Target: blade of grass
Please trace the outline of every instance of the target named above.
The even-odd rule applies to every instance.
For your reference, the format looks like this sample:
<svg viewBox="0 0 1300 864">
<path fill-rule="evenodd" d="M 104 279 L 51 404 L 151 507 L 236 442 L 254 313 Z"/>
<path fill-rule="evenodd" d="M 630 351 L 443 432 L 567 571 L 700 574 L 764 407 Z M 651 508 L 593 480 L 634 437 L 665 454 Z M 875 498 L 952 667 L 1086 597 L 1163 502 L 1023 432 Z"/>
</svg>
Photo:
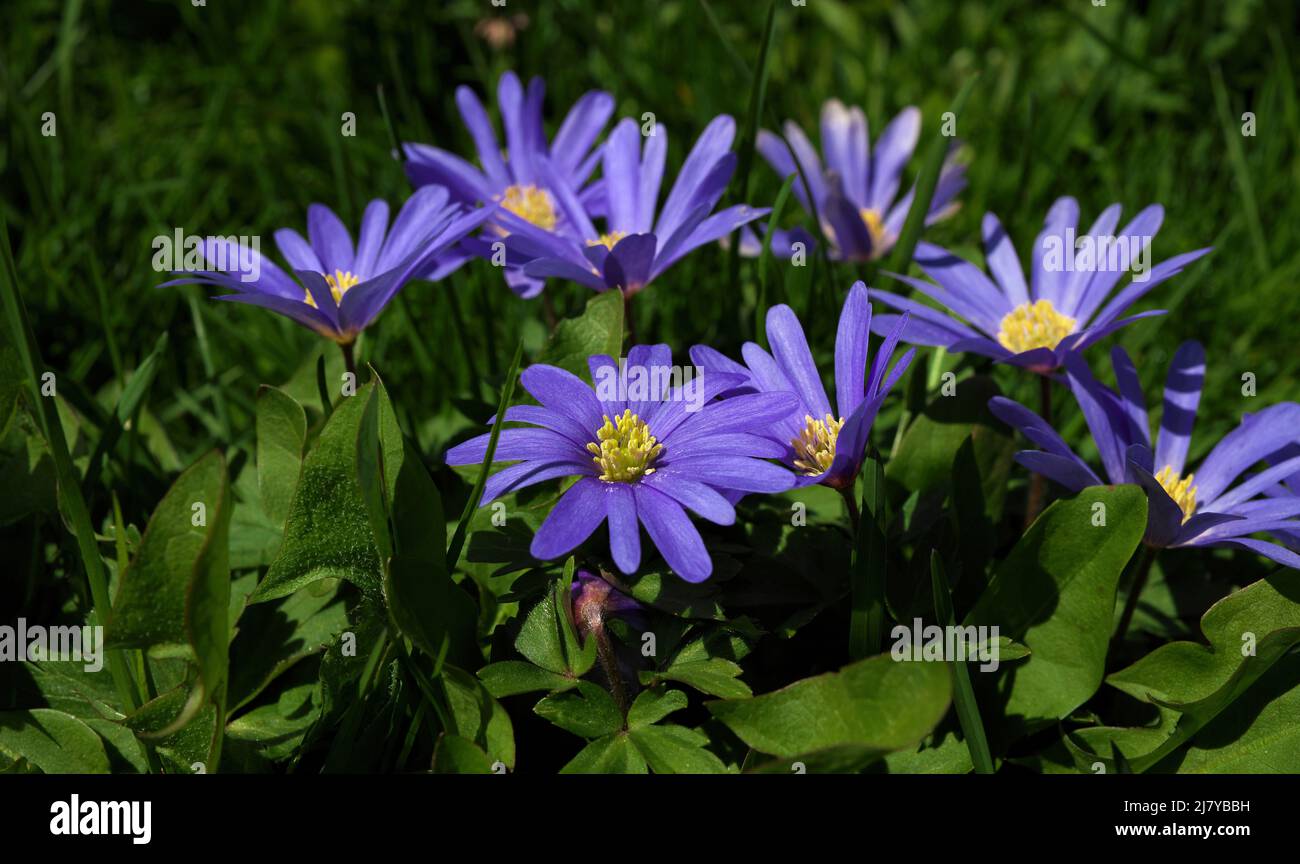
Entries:
<svg viewBox="0 0 1300 864">
<path fill-rule="evenodd" d="M 849 653 L 852 660 L 858 660 L 879 653 L 883 638 L 887 511 L 883 461 L 873 452 L 867 458 L 863 468 L 862 505 L 858 515 L 850 574 L 851 595 Z"/>
<path fill-rule="evenodd" d="M 1227 91 L 1220 67 L 1216 63 L 1210 69 L 1215 104 L 1223 130 L 1229 157 L 1238 185 L 1259 273 L 1264 274 L 1271 270 L 1271 265 L 1252 180 L 1246 161 L 1242 138 L 1231 116 Z"/>
<path fill-rule="evenodd" d="M 522 338 L 518 343 L 510 369 L 503 385 L 485 456 L 481 466 L 480 473 L 455 530 L 447 554 L 447 573 L 453 572 L 459 560 L 465 541 L 469 523 L 481 497 L 489 475 L 500 433 L 503 426 L 505 413 L 512 400 L 522 358 L 523 344 Z"/>
<path fill-rule="evenodd" d="M 929 143 L 916 184 L 916 189 L 912 204 L 899 239 L 889 260 L 889 269 L 896 273 L 905 274 L 912 260 L 916 244 L 919 240 L 949 147 L 950 140 L 942 135 L 935 135 Z M 950 105 L 949 112 L 955 117 L 960 117 L 966 102 L 979 76 L 978 72 L 968 78 Z"/>
<path fill-rule="evenodd" d="M 101 625 L 107 621 L 111 607 L 104 565 L 98 551 L 90 515 L 81 491 L 80 478 L 70 455 L 54 399 L 42 395 L 38 369 L 43 367 L 37 342 L 18 288 L 18 279 L 8 232 L 7 221 L 0 215 L 0 295 L 13 340 L 25 370 L 33 404 L 38 413 L 55 468 L 58 496 L 71 527 L 89 586 L 95 620 Z M 107 651 L 111 675 L 125 711 L 129 713 L 140 707 L 122 650 Z"/>
<path fill-rule="evenodd" d="M 752 74 L 750 98 L 744 126 L 737 142 L 738 164 L 735 202 L 744 204 L 748 201 L 750 176 L 754 160 L 756 136 L 765 99 L 768 70 L 768 58 L 775 28 L 777 0 L 770 0 L 756 67 Z M 739 297 L 740 242 L 736 242 L 731 245 L 729 260 L 729 283 L 731 287 L 731 296 Z"/>
<path fill-rule="evenodd" d="M 982 723 L 966 663 L 964 658 L 949 658 L 954 680 L 954 702 L 958 717 L 972 760 L 976 774 L 994 774 L 994 766 Z M 931 574 L 937 621 L 941 627 L 956 627 L 949 586 L 938 550 L 931 550 Z"/>
<path fill-rule="evenodd" d="M 767 223 L 758 263 L 760 278 L 755 310 L 755 341 L 764 348 L 768 348 L 765 333 L 765 313 L 767 305 L 769 267 L 772 255 L 771 250 L 771 239 L 781 216 L 795 179 L 794 175 L 789 175 L 783 184 L 776 198 Z"/>
<path fill-rule="evenodd" d="M 101 461 L 114 446 L 150 388 L 169 340 L 168 333 L 164 331 L 160 336 L 152 351 L 132 374 L 122 391 L 111 421 L 104 427 L 91 457 L 83 483 L 83 488 L 88 494 Z"/>
</svg>

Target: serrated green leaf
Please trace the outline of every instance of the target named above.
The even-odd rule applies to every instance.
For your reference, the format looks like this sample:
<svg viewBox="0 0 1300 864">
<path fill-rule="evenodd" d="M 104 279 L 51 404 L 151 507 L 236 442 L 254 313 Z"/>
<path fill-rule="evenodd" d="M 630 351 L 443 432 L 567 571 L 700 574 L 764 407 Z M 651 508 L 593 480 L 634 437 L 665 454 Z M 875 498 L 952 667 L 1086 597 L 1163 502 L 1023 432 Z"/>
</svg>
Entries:
<svg viewBox="0 0 1300 864">
<path fill-rule="evenodd" d="M 591 742 L 560 770 L 560 774 L 647 774 L 647 765 L 644 759 L 626 733 L 620 732 Z"/>
<path fill-rule="evenodd" d="M 704 747 L 709 742 L 705 734 L 677 725 L 668 724 L 645 726 L 631 729 L 627 735 L 655 774 L 719 774 L 728 773 L 726 767 L 718 757 Z"/>
<path fill-rule="evenodd" d="M 552 694 L 539 701 L 534 707 L 534 712 L 555 725 L 572 733 L 587 738 L 596 738 L 608 735 L 622 728 L 623 718 L 614 700 L 603 688 L 586 681 L 578 681 L 576 689 Z"/>
<path fill-rule="evenodd" d="M 1157 705 L 1159 722 L 1149 727 L 1091 727 L 1074 733 L 1082 746 L 1080 759 L 1109 763 L 1111 742 L 1117 744 L 1137 772 L 1145 771 L 1185 743 L 1239 699 L 1249 695 L 1258 680 L 1300 642 L 1300 600 L 1300 573 L 1286 569 L 1230 594 L 1205 612 L 1200 625 L 1209 645 L 1184 641 L 1165 644 L 1130 666 L 1109 676 L 1106 682 L 1139 700 Z"/>
<path fill-rule="evenodd" d="M 569 689 L 576 685 L 575 679 L 543 669 L 530 663 L 521 661 L 504 661 L 484 666 L 477 674 L 490 694 L 498 698 L 541 690 L 556 691 Z"/>
<path fill-rule="evenodd" d="M 661 690 L 647 689 L 638 694 L 628 712 L 627 721 L 628 728 L 633 729 L 654 724 L 676 711 L 686 708 L 689 703 L 686 694 L 678 690 Z"/>
</svg>

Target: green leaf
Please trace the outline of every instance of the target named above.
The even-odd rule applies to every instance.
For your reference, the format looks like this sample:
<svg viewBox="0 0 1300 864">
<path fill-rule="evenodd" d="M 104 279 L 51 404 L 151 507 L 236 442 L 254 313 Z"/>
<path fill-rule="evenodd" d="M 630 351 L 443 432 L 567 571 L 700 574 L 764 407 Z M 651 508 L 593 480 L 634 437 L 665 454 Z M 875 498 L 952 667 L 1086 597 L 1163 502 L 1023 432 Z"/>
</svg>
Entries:
<svg viewBox="0 0 1300 864">
<path fill-rule="evenodd" d="M 886 467 L 886 477 L 899 483 L 910 492 L 925 491 L 945 486 L 951 479 L 954 461 L 964 441 L 971 435 L 978 439 L 988 436 L 1001 439 L 1010 442 L 1002 427 L 987 410 L 988 400 L 1001 393 L 992 379 L 984 376 L 974 376 L 955 383 L 955 393 L 950 396 L 938 394 L 907 429 L 895 454 Z"/>
<path fill-rule="evenodd" d="M 1128 667 L 1109 676 L 1106 682 L 1139 700 L 1157 705 L 1160 721 L 1151 727 L 1092 727 L 1075 733 L 1088 760 L 1109 762 L 1111 742 L 1117 744 L 1137 772 L 1144 771 L 1181 746 L 1239 699 L 1250 695 L 1258 680 L 1300 642 L 1300 572 L 1285 569 L 1228 595 L 1206 611 L 1200 623 L 1208 645 L 1184 641 L 1165 644 Z"/>
<path fill-rule="evenodd" d="M 447 730 L 476 743 L 488 754 L 490 761 L 500 761 L 510 769 L 514 768 L 516 755 L 513 728 L 509 715 L 501 705 L 478 680 L 463 670 L 447 664 L 441 677 L 451 713 L 451 727 Z"/>
<path fill-rule="evenodd" d="M 688 702 L 686 694 L 679 690 L 663 690 L 647 689 L 639 693 L 628 712 L 627 723 L 629 729 L 635 729 L 656 723 L 673 712 L 687 708 Z"/>
<path fill-rule="evenodd" d="M 576 685 L 575 679 L 539 667 L 527 662 L 519 661 L 504 661 L 484 666 L 477 674 L 490 694 L 498 698 L 524 693 L 544 690 L 549 691 L 557 691 L 570 689 Z"/>
<path fill-rule="evenodd" d="M 622 728 L 623 718 L 613 699 L 603 688 L 586 681 L 578 681 L 577 689 L 553 694 L 544 698 L 534 706 L 534 712 L 555 725 L 572 733 L 587 738 L 596 738 L 610 734 Z"/>
<path fill-rule="evenodd" d="M 472 741 L 460 736 L 445 733 L 439 736 L 434 753 L 432 767 L 435 774 L 492 774 L 492 760 L 485 751 Z"/>
<path fill-rule="evenodd" d="M 447 576 L 440 561 L 416 561 L 398 557 L 390 560 L 384 584 L 384 590 L 387 607 L 396 628 L 431 658 L 443 658 L 462 666 L 479 665 L 481 658 L 476 640 L 477 607 L 472 599 Z"/>
<path fill-rule="evenodd" d="M 321 652 L 349 627 L 345 604 L 337 595 L 337 581 L 312 584 L 279 601 L 247 607 L 240 619 L 237 633 L 231 644 L 230 702 L 232 711 L 236 711 L 254 699 L 270 683 L 302 659 Z"/>
<path fill-rule="evenodd" d="M 994 774 L 994 767 L 965 659 L 950 658 L 949 662 L 954 677 L 954 702 L 959 721 L 970 750 L 971 761 L 977 773 Z M 936 619 L 942 627 L 954 627 L 955 622 L 948 582 L 944 570 L 941 557 L 936 550 L 931 550 L 932 587 L 936 608 Z"/>
<path fill-rule="evenodd" d="M 263 602 L 291 594 L 309 583 L 326 578 L 341 578 L 352 582 L 374 597 L 380 594 L 383 572 L 358 479 L 357 442 L 366 408 L 374 392 L 374 383 L 367 383 L 352 396 L 341 399 L 303 463 L 301 478 L 286 521 L 284 541 L 264 580 L 250 598 L 250 602 Z"/>
<path fill-rule="evenodd" d="M 753 749 L 776 756 L 807 761 L 820 753 L 853 755 L 846 763 L 836 759 L 834 765 L 851 764 L 857 767 L 884 754 L 915 745 L 934 728 L 947 712 L 951 691 L 950 675 L 944 664 L 923 662 L 896 662 L 886 654 L 853 663 L 839 671 L 805 679 L 771 693 L 747 699 L 706 703 L 711 713 Z"/>
<path fill-rule="evenodd" d="M 718 757 L 704 747 L 709 740 L 703 733 L 674 724 L 635 727 L 627 735 L 655 774 L 728 774 L 726 767 Z"/>
<path fill-rule="evenodd" d="M 621 355 L 624 323 L 623 318 L 624 310 L 622 292 L 608 291 L 591 296 L 581 316 L 559 322 L 548 344 L 536 362 L 564 368 L 590 383 L 589 356 L 601 353 L 616 358 Z"/>
<path fill-rule="evenodd" d="M 228 672 L 230 577 L 227 560 L 230 499 L 224 458 L 214 450 L 181 474 L 155 510 L 142 537 L 136 558 L 122 575 L 105 634 L 111 647 L 137 647 L 167 653 L 182 645 L 199 673 L 186 705 L 174 722 L 178 729 L 191 719 L 206 702 L 216 706 L 219 715 L 225 710 Z"/>
<path fill-rule="evenodd" d="M 647 763 L 626 733 L 620 732 L 591 742 L 560 770 L 560 774 L 643 774 L 647 772 Z"/>
<path fill-rule="evenodd" d="M 677 681 L 704 693 L 726 699 L 742 699 L 752 695 L 751 688 L 737 677 L 744 671 L 736 662 L 723 658 L 708 658 L 708 659 L 672 663 L 664 670 L 640 672 L 642 682 L 648 684 L 660 681 Z"/>
<path fill-rule="evenodd" d="M 1218 714 L 1196 734 L 1190 747 L 1169 757 L 1154 767 L 1155 772 L 1238 774 L 1294 774 L 1300 759 L 1300 654 L 1293 653 L 1282 659 L 1260 677 L 1250 689 Z"/>
<path fill-rule="evenodd" d="M 550 672 L 578 679 L 592 668 L 596 658 L 596 642 L 590 639 L 583 646 L 578 638 L 571 617 L 569 594 L 573 574 L 574 562 L 571 556 L 566 563 L 563 576 L 553 584 L 552 588 L 527 614 L 515 642 L 517 650 L 536 665 Z"/>
<path fill-rule="evenodd" d="M 1071 498 L 1059 500 L 1044 511 L 998 567 L 988 587 L 964 621 L 964 626 L 999 627 L 998 633 L 1028 647 L 1031 655 L 1010 672 L 1010 692 L 999 694 L 1003 703 L 1003 730 L 1007 741 L 1062 719 L 1093 695 L 1102 682 L 1119 577 L 1142 537 L 1147 519 L 1146 496 L 1138 486 L 1125 485 L 1110 487 L 1090 487 Z"/>
<path fill-rule="evenodd" d="M 258 389 L 256 403 L 257 465 L 258 481 L 262 510 L 276 526 L 282 526 L 287 518 L 301 472 L 307 427 L 305 410 L 294 399 L 279 389 L 264 385 Z"/>
<path fill-rule="evenodd" d="M 100 737 L 87 725 L 77 718 L 56 710 L 39 708 L 26 711 L 12 711 L 0 712 L 0 754 L 11 760 L 24 760 L 47 774 L 109 774 L 109 760 Z"/>
</svg>

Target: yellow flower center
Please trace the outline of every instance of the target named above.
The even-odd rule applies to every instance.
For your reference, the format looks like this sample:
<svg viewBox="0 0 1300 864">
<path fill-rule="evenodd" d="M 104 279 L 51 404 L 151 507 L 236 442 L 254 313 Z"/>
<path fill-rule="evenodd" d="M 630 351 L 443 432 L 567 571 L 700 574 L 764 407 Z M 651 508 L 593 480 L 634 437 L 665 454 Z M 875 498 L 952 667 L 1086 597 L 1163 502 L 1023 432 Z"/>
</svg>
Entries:
<svg viewBox="0 0 1300 864">
<path fill-rule="evenodd" d="M 1001 345 L 1014 353 L 1020 353 L 1039 348 L 1054 348 L 1068 335 L 1075 331 L 1076 320 L 1057 311 L 1049 300 L 1041 299 L 1033 303 L 1022 303 L 1001 319 L 997 340 Z"/>
<path fill-rule="evenodd" d="M 535 185 L 511 185 L 506 189 L 501 202 L 502 207 L 532 224 L 549 231 L 554 230 L 557 222 L 556 210 L 549 194 Z"/>
<path fill-rule="evenodd" d="M 598 239 L 586 241 L 588 246 L 604 245 L 608 249 L 612 250 L 627 234 L 621 231 L 614 231 L 607 233 L 602 233 Z"/>
<path fill-rule="evenodd" d="M 885 230 L 881 214 L 876 210 L 869 208 L 862 208 L 859 213 L 860 217 L 867 229 L 871 239 L 873 257 L 877 257 L 883 252 L 882 248 Z"/>
<path fill-rule="evenodd" d="M 835 456 L 838 435 L 845 422 L 828 414 L 822 419 L 815 419 L 805 414 L 805 426 L 799 437 L 790 441 L 796 456 L 794 466 L 809 476 L 817 476 L 830 469 Z"/>
<path fill-rule="evenodd" d="M 663 448 L 650 433 L 648 425 L 629 409 L 612 421 L 606 414 L 603 426 L 596 431 L 597 440 L 587 444 L 587 451 L 594 455 L 593 462 L 601 471 L 600 480 L 611 482 L 632 482 L 655 471 L 650 465 Z"/>
<path fill-rule="evenodd" d="M 1195 475 L 1189 474 L 1185 477 L 1180 477 L 1174 473 L 1171 466 L 1166 466 L 1154 477 L 1180 508 L 1183 514 L 1183 522 L 1187 521 L 1195 511 L 1197 487 L 1193 485 Z"/>
<path fill-rule="evenodd" d="M 358 284 L 361 280 L 350 272 L 336 270 L 334 274 L 328 274 L 324 276 L 336 304 L 341 303 L 343 297 L 349 289 Z M 308 289 L 305 293 L 304 302 L 314 308 L 318 308 L 315 300 Z"/>
</svg>

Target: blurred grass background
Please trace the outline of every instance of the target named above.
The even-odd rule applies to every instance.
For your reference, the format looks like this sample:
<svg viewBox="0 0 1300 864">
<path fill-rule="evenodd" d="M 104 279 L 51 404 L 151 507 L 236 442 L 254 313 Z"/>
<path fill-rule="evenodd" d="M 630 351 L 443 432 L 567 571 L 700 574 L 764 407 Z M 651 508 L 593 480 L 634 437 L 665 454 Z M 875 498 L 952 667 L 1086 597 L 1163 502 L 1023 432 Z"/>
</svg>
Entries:
<svg viewBox="0 0 1300 864">
<path fill-rule="evenodd" d="M 151 239 L 181 227 L 188 233 L 257 234 L 275 258 L 271 233 L 280 226 L 304 229 L 306 206 L 316 200 L 332 206 L 354 230 L 367 200 L 380 196 L 397 205 L 408 193 L 376 95 L 381 85 L 398 137 L 472 153 L 453 101 L 454 86 L 467 83 L 494 103 L 497 76 L 504 70 L 546 77 L 548 133 L 582 92 L 601 87 L 617 96 L 617 117 L 653 112 L 670 133 L 670 176 L 701 129 L 718 112 L 745 118 L 768 4 L 735 0 L 665 0 L 653 3 L 527 2 L 295 2 L 6 0 L 0 15 L 0 204 L 18 259 L 19 279 L 46 366 L 59 372 L 60 391 L 92 425 L 111 411 L 124 381 L 167 332 L 166 359 L 117 456 L 111 480 L 130 522 L 142 525 L 174 472 L 213 446 L 251 454 L 256 386 L 289 382 L 310 400 L 320 339 L 264 309 L 210 303 L 200 287 L 155 290 Z M 802 7 L 778 0 L 763 126 L 792 117 L 814 136 L 821 104 L 832 97 L 865 107 L 873 134 L 908 103 L 923 108 L 926 137 L 963 83 L 981 73 L 957 127 L 971 179 L 958 215 L 925 235 L 978 261 L 980 215 L 992 209 L 1008 224 L 1023 261 L 1048 205 L 1061 194 L 1079 198 L 1085 222 L 1114 200 L 1130 215 L 1154 200 L 1167 208 L 1152 260 L 1211 244 L 1217 251 L 1147 297 L 1137 308 L 1168 308 L 1173 314 L 1122 331 L 1150 388 L 1157 388 L 1174 347 L 1189 337 L 1205 342 L 1210 363 L 1193 459 L 1252 407 L 1299 396 L 1294 332 L 1300 271 L 1300 122 L 1295 81 L 1299 6 L 1291 0 L 1109 2 L 809 0 Z M 547 335 L 539 303 L 514 299 L 488 264 L 475 261 L 445 283 L 411 285 L 366 337 L 361 359 L 376 364 L 430 463 L 489 397 L 519 338 L 534 357 Z M 734 297 L 725 250 L 710 247 L 689 257 L 635 300 L 640 337 L 672 344 L 681 363 L 690 344 L 706 340 L 729 352 L 753 337 L 756 266 L 745 261 Z M 781 263 L 785 295 L 805 318 L 815 349 L 829 357 L 839 300 L 859 272 L 851 266 L 813 274 L 828 300 L 814 305 L 805 277 Z M 781 183 L 764 162 L 755 160 L 748 203 L 770 206 Z M 587 289 L 553 283 L 548 289 L 561 317 L 580 311 Z M 1241 375 L 1257 375 L 1258 397 L 1242 399 Z M 344 111 L 356 114 L 356 137 L 340 134 Z M 1002 374 L 1013 394 L 1029 399 L 1018 376 Z M 1107 341 L 1091 358 L 1105 380 Z M 54 112 L 57 135 L 42 136 L 44 113 Z M 1255 136 L 1240 134 L 1246 111 L 1255 114 Z M 802 218 L 792 201 L 783 222 Z"/>
</svg>

